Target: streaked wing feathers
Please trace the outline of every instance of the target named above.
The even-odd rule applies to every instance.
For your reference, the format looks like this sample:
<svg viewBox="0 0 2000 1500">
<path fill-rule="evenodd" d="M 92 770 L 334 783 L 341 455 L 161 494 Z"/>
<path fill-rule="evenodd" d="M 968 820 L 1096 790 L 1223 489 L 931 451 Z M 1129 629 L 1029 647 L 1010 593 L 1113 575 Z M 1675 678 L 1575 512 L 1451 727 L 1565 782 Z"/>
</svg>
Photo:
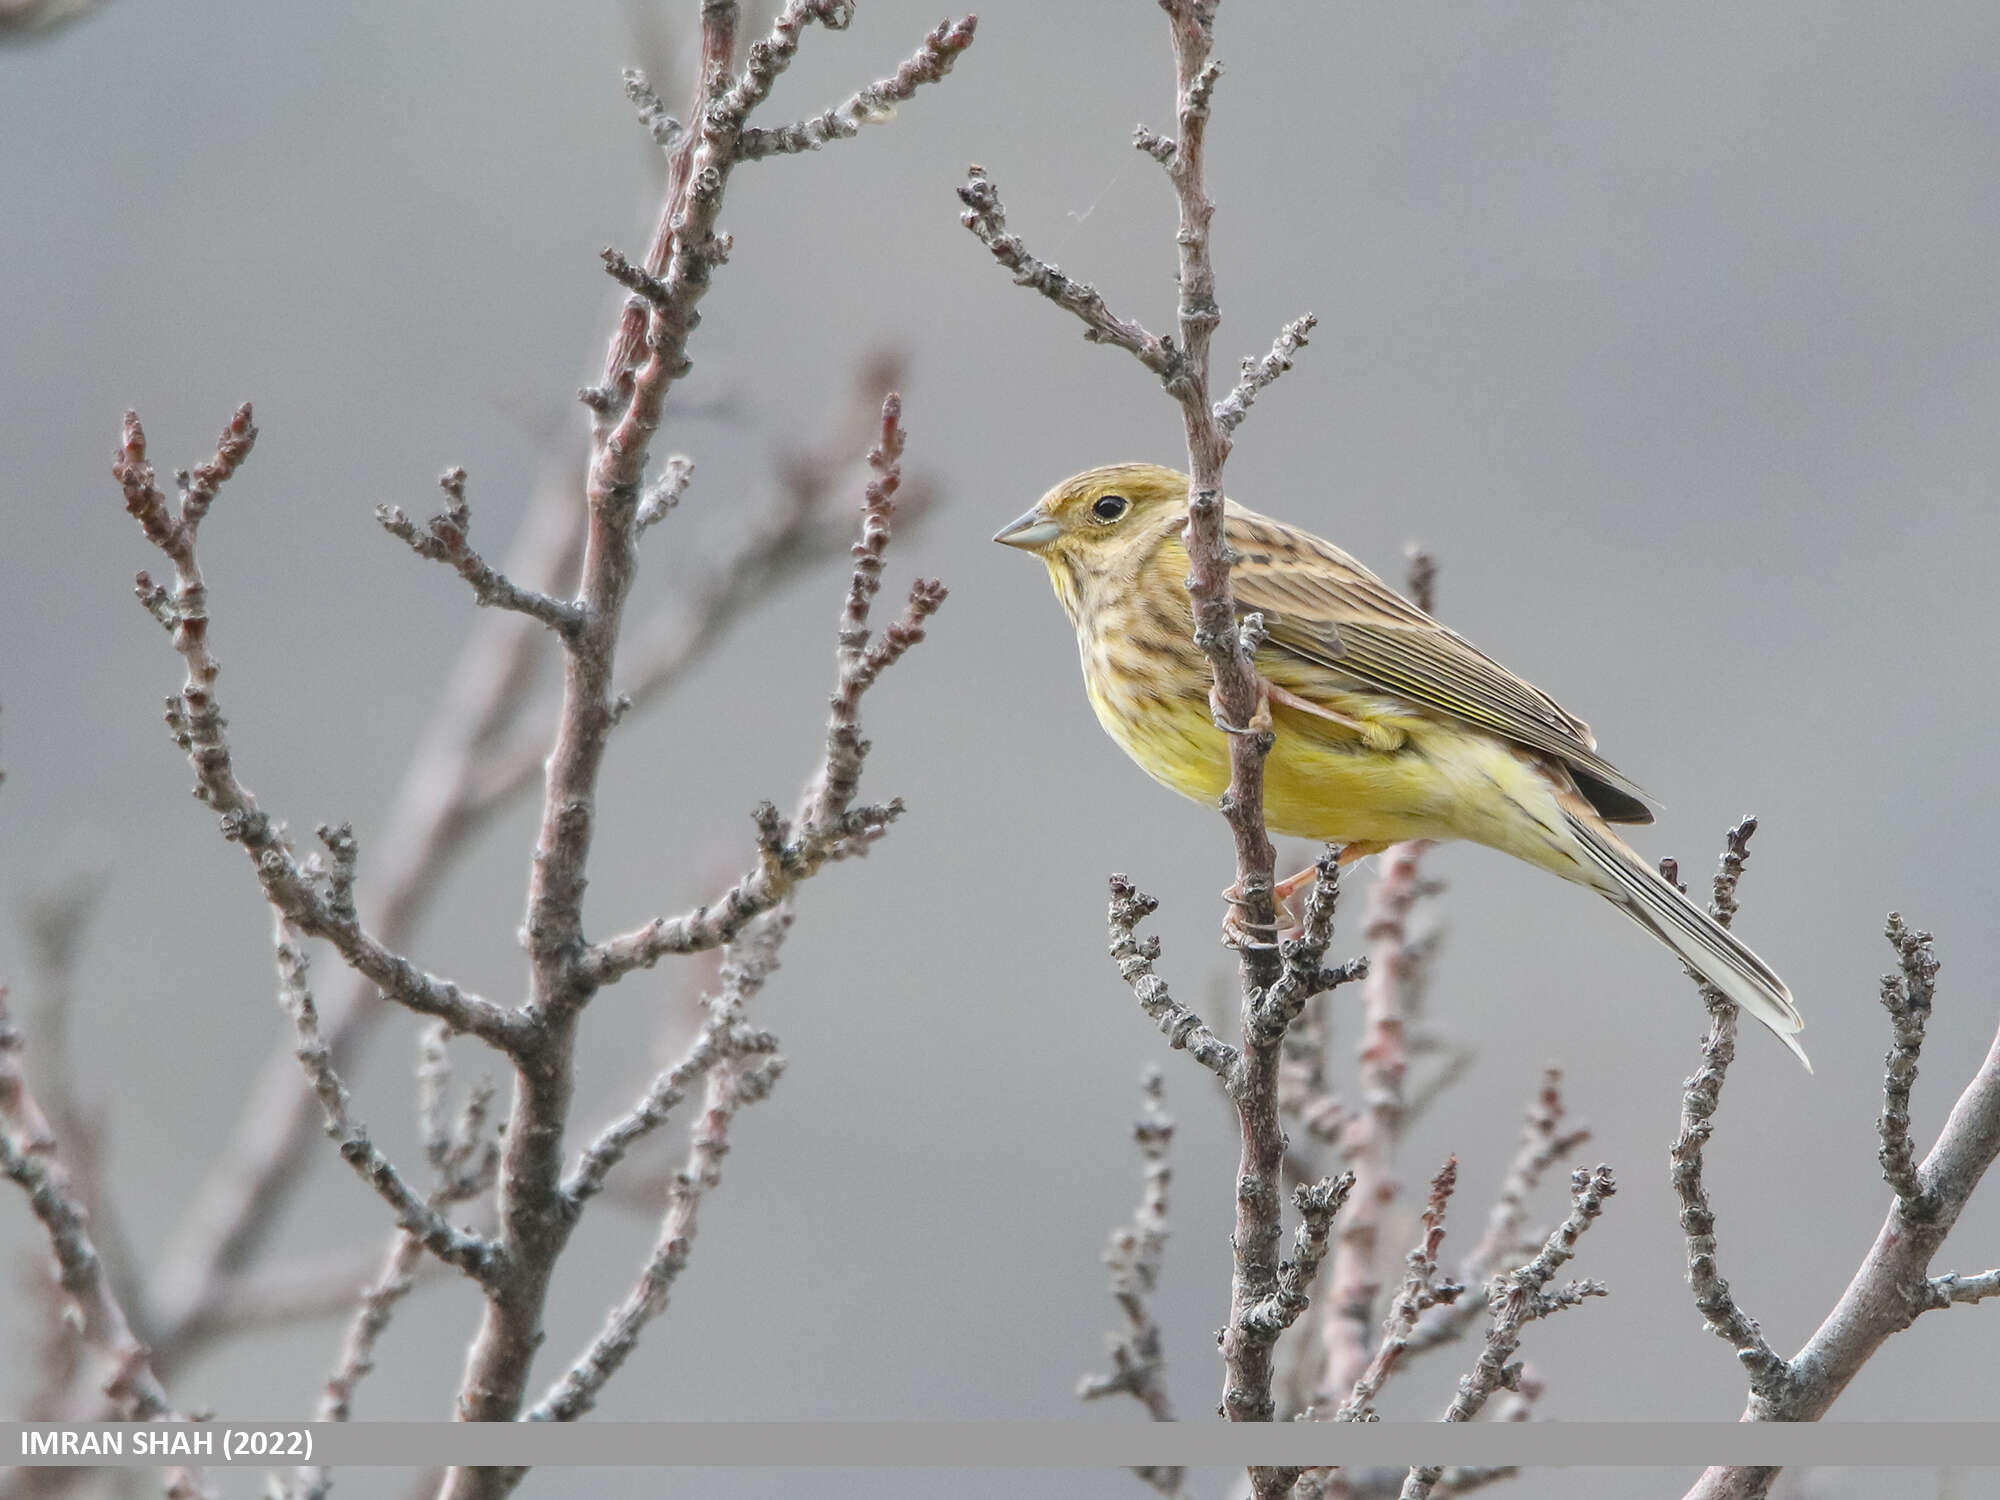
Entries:
<svg viewBox="0 0 2000 1500">
<path fill-rule="evenodd" d="M 1262 612 L 1271 643 L 1342 674 L 1558 758 L 1578 773 L 1580 787 L 1608 820 L 1651 822 L 1643 790 L 1597 754 L 1590 726 L 1407 601 L 1356 560 L 1319 539 L 1232 505 L 1226 519 L 1227 538 L 1241 558 L 1231 577 L 1240 609 Z"/>
</svg>

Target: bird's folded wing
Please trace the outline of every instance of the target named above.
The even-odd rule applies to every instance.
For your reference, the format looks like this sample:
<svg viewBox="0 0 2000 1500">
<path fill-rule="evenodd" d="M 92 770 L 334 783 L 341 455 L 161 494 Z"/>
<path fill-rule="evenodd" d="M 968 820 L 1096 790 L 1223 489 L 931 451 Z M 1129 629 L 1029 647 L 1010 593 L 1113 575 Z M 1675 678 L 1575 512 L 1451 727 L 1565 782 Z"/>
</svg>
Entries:
<svg viewBox="0 0 2000 1500">
<path fill-rule="evenodd" d="M 1239 610 L 1262 612 L 1271 644 L 1336 673 L 1556 757 L 1577 772 L 1583 792 L 1611 821 L 1650 822 L 1645 792 L 1599 755 L 1588 725 L 1403 598 L 1362 564 L 1322 541 L 1264 517 L 1232 509 L 1226 523 L 1228 540 L 1240 557 L 1231 578 Z"/>
</svg>

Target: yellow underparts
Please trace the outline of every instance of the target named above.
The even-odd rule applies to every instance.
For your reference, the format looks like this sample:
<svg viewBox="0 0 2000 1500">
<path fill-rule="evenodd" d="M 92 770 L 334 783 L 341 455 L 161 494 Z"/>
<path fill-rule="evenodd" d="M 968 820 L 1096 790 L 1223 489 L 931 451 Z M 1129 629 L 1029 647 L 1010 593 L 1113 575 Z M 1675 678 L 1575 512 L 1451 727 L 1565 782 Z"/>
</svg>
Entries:
<svg viewBox="0 0 2000 1500">
<path fill-rule="evenodd" d="M 1359 729 L 1279 702 L 1271 707 L 1275 740 L 1265 766 L 1265 820 L 1274 834 L 1345 844 L 1461 838 L 1493 847 L 1566 878 L 1592 884 L 1545 774 L 1494 737 L 1452 722 L 1417 714 L 1392 699 L 1362 693 L 1329 691 L 1324 675 L 1293 682 L 1282 660 L 1266 664 L 1278 685 L 1359 725 Z M 1213 807 L 1229 782 L 1227 736 L 1214 725 L 1204 700 L 1136 694 L 1122 677 L 1093 670 L 1086 659 L 1087 690 L 1102 727 L 1150 776 L 1183 795 Z"/>
</svg>

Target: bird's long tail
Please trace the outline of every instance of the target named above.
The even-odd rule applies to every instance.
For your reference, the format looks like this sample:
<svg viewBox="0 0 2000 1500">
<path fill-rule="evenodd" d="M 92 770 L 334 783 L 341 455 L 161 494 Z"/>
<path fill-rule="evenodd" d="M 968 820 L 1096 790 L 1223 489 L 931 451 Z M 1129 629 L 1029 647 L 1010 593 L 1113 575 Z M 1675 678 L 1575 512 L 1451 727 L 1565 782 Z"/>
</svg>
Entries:
<svg viewBox="0 0 2000 1500">
<path fill-rule="evenodd" d="M 1587 858 L 1609 879 L 1597 887 L 1620 910 L 1675 953 L 1702 978 L 1771 1030 L 1810 1072 L 1811 1064 L 1796 1037 L 1804 1022 L 1785 983 L 1761 958 L 1664 878 L 1595 817 L 1565 807 L 1566 820 Z"/>
</svg>

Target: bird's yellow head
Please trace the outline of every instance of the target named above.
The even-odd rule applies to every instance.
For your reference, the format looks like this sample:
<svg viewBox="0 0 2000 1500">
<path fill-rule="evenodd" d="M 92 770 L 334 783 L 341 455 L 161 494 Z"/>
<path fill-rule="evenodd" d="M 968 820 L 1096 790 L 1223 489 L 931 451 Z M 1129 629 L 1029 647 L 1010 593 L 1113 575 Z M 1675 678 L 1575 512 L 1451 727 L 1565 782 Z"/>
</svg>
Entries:
<svg viewBox="0 0 2000 1500">
<path fill-rule="evenodd" d="M 1188 489 L 1187 475 L 1158 465 L 1132 463 L 1099 467 L 1074 475 L 1051 488 L 1033 508 L 997 532 L 993 540 L 1041 555 L 1055 574 L 1068 569 L 1093 575 L 1107 571 L 1113 559 L 1137 549 L 1150 550 L 1146 543 L 1174 528 L 1185 514 Z"/>
</svg>

